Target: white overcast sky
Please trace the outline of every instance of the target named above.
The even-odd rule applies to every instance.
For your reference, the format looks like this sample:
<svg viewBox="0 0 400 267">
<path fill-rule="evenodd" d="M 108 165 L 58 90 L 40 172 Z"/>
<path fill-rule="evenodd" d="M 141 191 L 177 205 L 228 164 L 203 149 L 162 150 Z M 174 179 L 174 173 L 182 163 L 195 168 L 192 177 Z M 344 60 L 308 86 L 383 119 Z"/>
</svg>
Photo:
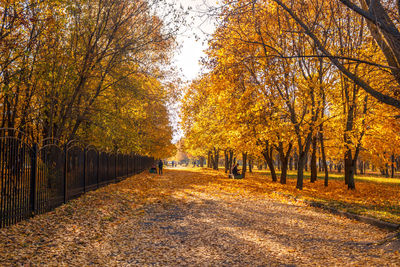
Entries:
<svg viewBox="0 0 400 267">
<path fill-rule="evenodd" d="M 186 10 L 190 5 L 191 9 L 186 21 L 191 25 L 186 29 L 182 29 L 182 33 L 177 37 L 177 41 L 180 47 L 180 51 L 177 51 L 173 60 L 174 64 L 180 70 L 182 81 L 189 82 L 197 77 L 201 72 L 200 59 L 205 55 L 203 51 L 207 48 L 207 40 L 214 31 L 215 29 L 215 20 L 211 17 L 206 15 L 208 8 L 217 6 L 216 5 L 217 0 L 166 0 L 178 6 L 182 5 Z M 180 103 L 176 103 L 176 105 L 169 107 L 171 125 L 172 125 L 174 131 L 173 140 L 174 144 L 184 136 L 179 125 L 180 119 Z"/>
<path fill-rule="evenodd" d="M 214 32 L 215 28 L 214 22 L 212 18 L 206 16 L 207 6 L 209 7 L 216 6 L 216 0 L 174 0 L 174 3 L 182 5 L 185 8 L 191 7 L 192 9 L 188 17 L 188 22 L 191 23 L 191 27 L 178 37 L 178 42 L 181 46 L 180 50 L 176 55 L 174 61 L 177 67 L 181 69 L 183 74 L 183 79 L 189 81 L 195 79 L 200 72 L 201 68 L 199 62 L 200 58 L 204 56 L 203 50 L 207 48 L 207 37 Z M 201 39 L 196 40 L 195 36 Z"/>
</svg>

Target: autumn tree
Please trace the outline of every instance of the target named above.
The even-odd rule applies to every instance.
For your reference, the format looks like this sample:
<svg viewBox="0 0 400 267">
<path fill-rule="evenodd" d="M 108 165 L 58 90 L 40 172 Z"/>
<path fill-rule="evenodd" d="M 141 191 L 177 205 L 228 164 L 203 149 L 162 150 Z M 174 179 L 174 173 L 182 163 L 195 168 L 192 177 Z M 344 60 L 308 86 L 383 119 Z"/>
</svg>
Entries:
<svg viewBox="0 0 400 267">
<path fill-rule="evenodd" d="M 348 7 L 367 21 L 368 28 L 373 39 L 380 48 L 381 52 L 386 60 L 386 62 L 380 60 L 376 61 L 361 57 L 349 59 L 354 62 L 359 62 L 374 66 L 382 73 L 388 70 L 391 72 L 391 77 L 390 82 L 394 82 L 394 85 L 384 89 L 375 87 L 356 73 L 353 72 L 344 65 L 340 56 L 330 49 L 326 47 L 315 30 L 317 27 L 309 23 L 318 23 L 318 20 L 307 21 L 303 18 L 307 18 L 306 14 L 297 8 L 296 5 L 292 5 L 292 0 L 288 1 L 272 0 L 286 11 L 312 40 L 325 57 L 327 57 L 333 65 L 347 77 L 373 97 L 379 101 L 400 109 L 400 101 L 398 98 L 399 76 L 399 61 L 400 57 L 399 42 L 400 34 L 396 20 L 400 10 L 393 2 L 388 2 L 382 5 L 382 1 L 376 1 L 360 0 L 360 6 L 348 0 L 343 0 L 331 1 L 336 5 L 340 4 Z M 303 3 L 314 1 L 301 1 Z M 335 16 L 335 14 L 330 14 L 330 16 Z"/>
<path fill-rule="evenodd" d="M 157 145 L 170 148 L 171 129 L 169 125 L 167 107 L 167 95 L 171 88 L 165 79 L 170 73 L 166 67 L 169 63 L 175 46 L 175 37 L 184 18 L 178 15 L 179 11 L 163 0 L 118 1 L 98 0 L 75 1 L 2 1 L 0 12 L 2 20 L 0 30 L 1 49 L 0 70 L 1 98 L 2 104 L 1 121 L 2 127 L 17 128 L 30 134 L 34 140 L 49 138 L 63 142 L 74 139 L 88 142 L 89 131 L 95 131 L 100 134 L 105 132 L 107 137 L 121 139 L 112 141 L 119 144 L 110 144 L 108 138 L 102 139 L 101 147 L 148 153 L 150 148 L 161 149 Z M 120 135 L 116 134 L 120 126 L 125 128 L 126 133 Z M 132 143 L 131 138 L 139 139 L 144 142 Z M 130 129 L 137 134 L 128 133 Z"/>
</svg>

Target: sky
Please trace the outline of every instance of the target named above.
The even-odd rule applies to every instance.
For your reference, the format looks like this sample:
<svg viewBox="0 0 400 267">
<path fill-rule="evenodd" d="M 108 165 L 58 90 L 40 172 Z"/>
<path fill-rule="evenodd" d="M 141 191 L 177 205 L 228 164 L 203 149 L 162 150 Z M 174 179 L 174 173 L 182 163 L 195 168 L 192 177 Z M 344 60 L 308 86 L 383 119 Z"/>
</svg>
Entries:
<svg viewBox="0 0 400 267">
<path fill-rule="evenodd" d="M 192 8 L 187 19 L 191 26 L 186 29 L 182 29 L 182 33 L 177 37 L 177 41 L 180 47 L 173 60 L 174 64 L 180 71 L 182 80 L 188 82 L 196 78 L 201 72 L 200 59 L 205 56 L 204 51 L 207 47 L 207 40 L 214 31 L 215 29 L 215 21 L 211 18 L 205 15 L 208 7 L 216 6 L 216 0 L 170 0 L 177 5 L 182 5 L 186 10 L 189 6 Z M 170 118 L 174 132 L 172 143 L 176 143 L 184 136 L 179 126 L 179 111 L 180 103 L 175 104 L 177 105 L 170 107 Z"/>
<path fill-rule="evenodd" d="M 204 15 L 208 7 L 216 5 L 216 0 L 175 0 L 174 2 L 181 5 L 185 8 L 191 7 L 192 9 L 189 15 L 188 20 L 191 25 L 183 34 L 179 35 L 177 41 L 181 46 L 180 51 L 178 51 L 174 59 L 176 66 L 182 70 L 183 80 L 189 81 L 195 79 L 201 71 L 199 61 L 204 55 L 204 51 L 207 47 L 207 37 L 213 33 L 215 29 L 214 21 L 210 18 Z"/>
</svg>

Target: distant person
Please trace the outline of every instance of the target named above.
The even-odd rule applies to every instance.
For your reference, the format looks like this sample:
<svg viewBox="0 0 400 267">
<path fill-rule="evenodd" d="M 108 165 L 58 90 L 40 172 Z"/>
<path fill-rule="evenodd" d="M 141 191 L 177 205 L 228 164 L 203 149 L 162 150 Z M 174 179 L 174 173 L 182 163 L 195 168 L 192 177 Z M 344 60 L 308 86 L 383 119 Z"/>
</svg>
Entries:
<svg viewBox="0 0 400 267">
<path fill-rule="evenodd" d="M 160 176 L 162 174 L 163 164 L 162 160 L 160 159 L 158 163 L 159 172 Z"/>
<path fill-rule="evenodd" d="M 150 170 L 150 173 L 155 173 L 156 175 L 157 171 L 155 164 L 153 164 Z"/>
</svg>

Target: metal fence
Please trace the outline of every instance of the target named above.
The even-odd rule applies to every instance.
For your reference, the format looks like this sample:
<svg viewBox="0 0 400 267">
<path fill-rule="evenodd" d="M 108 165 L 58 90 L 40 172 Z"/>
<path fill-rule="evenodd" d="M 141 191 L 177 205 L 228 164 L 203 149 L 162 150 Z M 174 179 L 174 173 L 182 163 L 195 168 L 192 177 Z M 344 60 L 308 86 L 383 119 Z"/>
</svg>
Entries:
<svg viewBox="0 0 400 267">
<path fill-rule="evenodd" d="M 20 131 L 8 129 L 0 129 L 0 228 L 10 225 L 38 214 L 44 213 L 86 192 L 107 184 L 119 181 L 131 175 L 139 173 L 151 167 L 154 162 L 153 158 L 136 155 L 126 155 L 115 153 L 102 152 L 91 146 L 84 148 L 73 143 L 62 146 L 49 142 L 45 142 L 41 145 L 32 142 Z"/>
</svg>

